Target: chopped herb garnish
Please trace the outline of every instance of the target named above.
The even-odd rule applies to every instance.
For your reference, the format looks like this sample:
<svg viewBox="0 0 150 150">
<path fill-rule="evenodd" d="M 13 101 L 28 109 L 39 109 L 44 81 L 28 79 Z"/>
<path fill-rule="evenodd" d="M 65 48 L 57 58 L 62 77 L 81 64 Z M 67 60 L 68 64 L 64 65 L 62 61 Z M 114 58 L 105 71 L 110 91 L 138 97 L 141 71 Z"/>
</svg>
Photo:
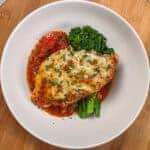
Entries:
<svg viewBox="0 0 150 150">
<path fill-rule="evenodd" d="M 56 68 L 54 69 L 56 73 L 57 72 L 59 75 L 60 77 L 62 73 L 60 69 Z"/>
<path fill-rule="evenodd" d="M 73 80 L 71 83 L 71 85 L 73 85 L 77 82 Z"/>
<path fill-rule="evenodd" d="M 87 59 L 87 61 L 90 65 L 91 64 L 94 62 L 90 59 Z"/>
<path fill-rule="evenodd" d="M 74 53 L 71 49 L 70 53 L 72 57 L 74 54 Z"/>
<path fill-rule="evenodd" d="M 94 71 L 98 73 L 100 72 L 100 68 L 99 67 L 95 67 L 97 68 L 94 68 Z"/>
<path fill-rule="evenodd" d="M 72 69 L 69 65 L 67 66 L 65 66 L 64 70 L 68 73 L 70 73 Z"/>
<path fill-rule="evenodd" d="M 84 77 L 85 73 L 86 72 L 82 70 L 75 75 L 80 78 L 80 77 Z"/>
<path fill-rule="evenodd" d="M 79 89 L 74 89 L 76 92 L 85 91 L 84 89 L 78 88 Z"/>
<path fill-rule="evenodd" d="M 79 92 L 81 90 L 79 89 L 73 89 L 77 92 Z"/>
<path fill-rule="evenodd" d="M 67 60 L 66 59 L 65 55 L 62 56 L 63 61 Z"/>
<path fill-rule="evenodd" d="M 88 57 L 88 55 L 86 54 L 82 56 L 83 59 Z"/>
<path fill-rule="evenodd" d="M 61 84 L 65 81 L 61 80 L 60 83 Z"/>
<path fill-rule="evenodd" d="M 51 80 L 47 80 L 48 84 L 53 85 L 53 86 L 56 85 L 56 82 Z"/>
<path fill-rule="evenodd" d="M 55 61 L 54 58 L 50 58 L 53 63 Z"/>
<path fill-rule="evenodd" d="M 110 68 L 111 70 L 111 65 L 110 64 L 105 68 L 106 70 L 107 72 Z"/>
<path fill-rule="evenodd" d="M 57 81 L 53 80 L 55 81 L 51 80 L 46 81 L 49 83 L 47 84 L 50 84 L 52 86 L 61 86 L 61 84 Z"/>
<path fill-rule="evenodd" d="M 66 94 L 63 95 L 65 100 L 67 98 L 67 94 Z"/>
<path fill-rule="evenodd" d="M 68 80 L 66 81 L 69 86 L 69 81 Z"/>
<path fill-rule="evenodd" d="M 52 67 L 52 64 L 47 64 L 49 65 L 45 65 L 45 69 L 48 70 Z"/>
<path fill-rule="evenodd" d="M 69 45 L 68 50 L 71 51 L 71 47 Z"/>
<path fill-rule="evenodd" d="M 55 69 L 54 68 L 55 72 L 60 72 L 60 69 L 56 68 Z"/>
<path fill-rule="evenodd" d="M 67 65 L 67 67 L 66 65 L 64 69 L 67 73 L 71 72 L 71 71 L 75 66 L 73 62 L 71 61 L 69 61 Z"/>
<path fill-rule="evenodd" d="M 69 66 L 73 69 L 75 67 L 74 63 L 70 63 Z"/>
<path fill-rule="evenodd" d="M 87 62 L 91 64 L 91 65 L 95 65 L 99 62 L 98 61 L 97 59 L 90 60 L 92 59 L 87 59 Z"/>
</svg>

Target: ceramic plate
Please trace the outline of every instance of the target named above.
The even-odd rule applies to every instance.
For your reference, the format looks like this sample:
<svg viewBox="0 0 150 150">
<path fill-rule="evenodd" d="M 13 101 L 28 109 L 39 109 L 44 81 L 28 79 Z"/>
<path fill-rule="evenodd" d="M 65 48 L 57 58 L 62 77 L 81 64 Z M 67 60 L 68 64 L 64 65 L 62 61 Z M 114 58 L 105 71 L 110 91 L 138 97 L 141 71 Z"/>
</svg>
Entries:
<svg viewBox="0 0 150 150">
<path fill-rule="evenodd" d="M 5 46 L 1 62 L 1 83 L 6 102 L 13 115 L 20 124 L 24 128 L 33 135 L 43 141 L 50 144 L 61 147 L 78 149 L 91 147 L 103 144 L 115 138 L 128 128 L 133 122 L 143 107 L 148 92 L 149 84 L 149 69 L 148 58 L 143 45 L 139 37 L 131 25 L 116 13 L 110 9 L 92 2 L 75 0 L 77 1 L 66 0 L 68 1 L 60 1 L 46 5 L 34 11 L 26 17 L 19 23 L 10 36 Z M 78 26 L 82 26 L 85 25 L 89 25 L 96 29 L 107 37 L 109 46 L 114 48 L 119 57 L 119 63 L 115 78 L 110 93 L 102 104 L 101 109 L 101 116 L 98 118 L 90 118 L 82 120 L 76 115 L 73 115 L 72 118 L 68 117 L 62 119 L 50 115 L 35 106 L 30 100 L 30 95 L 26 80 L 26 69 L 27 61 L 33 47 L 40 37 L 49 31 L 55 29 L 60 29 L 68 32 L 73 27 Z"/>
</svg>

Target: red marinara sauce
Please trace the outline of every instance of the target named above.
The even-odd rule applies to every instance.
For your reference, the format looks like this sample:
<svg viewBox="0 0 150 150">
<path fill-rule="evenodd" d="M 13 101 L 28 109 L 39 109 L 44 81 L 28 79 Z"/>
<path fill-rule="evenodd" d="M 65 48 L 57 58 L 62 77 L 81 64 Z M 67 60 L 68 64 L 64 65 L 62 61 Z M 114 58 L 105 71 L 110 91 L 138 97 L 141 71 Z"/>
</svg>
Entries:
<svg viewBox="0 0 150 150">
<path fill-rule="evenodd" d="M 27 69 L 27 81 L 31 92 L 33 91 L 35 83 L 34 84 L 34 79 L 37 73 L 42 62 L 46 59 L 53 53 L 57 51 L 65 48 L 69 46 L 68 38 L 66 34 L 67 33 L 65 33 L 61 31 L 52 31 L 41 38 L 38 42 L 35 47 L 32 51 L 30 56 L 28 60 Z M 53 106 L 46 108 L 44 108 L 45 111 L 53 115 L 61 117 L 66 116 L 71 116 L 74 111 L 73 105 L 70 105 L 66 107 L 63 107 L 63 104 L 59 103 L 61 104 L 57 106 Z M 39 102 L 40 104 L 40 99 Z"/>
<path fill-rule="evenodd" d="M 53 53 L 57 51 L 65 48 L 68 47 L 69 44 L 68 39 L 66 33 L 65 33 L 61 31 L 53 31 L 49 33 L 41 38 L 32 51 L 28 61 L 27 70 L 27 79 L 29 86 L 30 90 L 32 91 L 34 88 L 34 79 L 39 69 L 41 63 L 49 56 Z"/>
<path fill-rule="evenodd" d="M 101 89 L 98 93 L 99 94 L 97 94 L 99 99 L 102 101 L 106 98 L 111 88 L 112 82 L 111 82 L 107 84 L 102 88 Z"/>
<path fill-rule="evenodd" d="M 72 105 L 68 105 L 68 106 L 63 105 L 63 103 L 59 103 L 59 105 L 55 106 L 50 106 L 52 107 L 45 108 L 45 111 L 55 116 L 60 117 L 70 116 L 75 112 L 75 108 L 73 104 Z M 111 87 L 111 83 L 109 83 L 103 87 L 97 94 L 98 98 L 99 96 L 100 101 L 103 101 L 105 99 L 109 92 Z"/>
<path fill-rule="evenodd" d="M 45 107 L 45 111 L 55 116 L 60 117 L 70 116 L 74 113 L 75 109 L 74 105 L 72 105 L 74 104 L 63 107 L 63 104 L 58 105 L 60 106 L 53 106 L 46 108 Z"/>
<path fill-rule="evenodd" d="M 46 59 L 53 53 L 57 51 L 65 48 L 69 46 L 68 38 L 67 37 L 66 33 L 65 33 L 61 31 L 52 31 L 41 38 L 32 51 L 30 56 L 28 60 L 27 69 L 27 81 L 31 92 L 33 91 L 35 83 L 34 84 L 34 79 L 37 73 L 42 62 Z M 53 115 L 60 117 L 69 116 L 73 114 L 75 110 L 74 109 L 74 105 L 70 105 L 66 106 L 62 103 L 58 103 L 60 104 L 56 106 L 51 106 L 47 108 L 44 108 L 45 111 Z M 108 93 L 110 88 L 110 83 L 108 86 L 107 84 L 104 88 L 103 87 L 99 93 L 98 91 L 98 97 L 99 95 L 101 100 L 102 100 L 106 97 Z M 40 103 L 41 100 L 39 99 L 38 103 Z M 42 98 L 42 95 L 41 96 Z"/>
</svg>

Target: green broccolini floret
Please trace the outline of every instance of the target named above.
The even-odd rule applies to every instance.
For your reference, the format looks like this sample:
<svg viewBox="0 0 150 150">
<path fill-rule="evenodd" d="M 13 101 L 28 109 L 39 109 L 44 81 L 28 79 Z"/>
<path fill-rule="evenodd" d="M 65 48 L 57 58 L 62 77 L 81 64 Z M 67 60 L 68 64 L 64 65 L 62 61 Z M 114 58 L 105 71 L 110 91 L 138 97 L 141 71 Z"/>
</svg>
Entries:
<svg viewBox="0 0 150 150">
<path fill-rule="evenodd" d="M 100 113 L 100 101 L 97 97 L 97 95 L 98 94 L 94 93 L 92 94 L 86 98 L 78 102 L 77 108 L 77 112 L 80 118 L 88 118 L 90 116 L 94 116 L 99 117 Z"/>
<path fill-rule="evenodd" d="M 100 53 L 105 54 L 110 54 L 114 53 L 114 52 L 113 48 L 108 48 L 106 44 L 106 40 L 107 41 L 103 34 L 100 33 L 96 30 L 89 26 L 83 26 L 82 28 L 78 27 L 72 28 L 69 34 L 69 37 L 70 43 L 74 49 L 75 50 L 79 50 L 84 49 L 88 51 L 92 50 L 93 49 Z"/>
</svg>

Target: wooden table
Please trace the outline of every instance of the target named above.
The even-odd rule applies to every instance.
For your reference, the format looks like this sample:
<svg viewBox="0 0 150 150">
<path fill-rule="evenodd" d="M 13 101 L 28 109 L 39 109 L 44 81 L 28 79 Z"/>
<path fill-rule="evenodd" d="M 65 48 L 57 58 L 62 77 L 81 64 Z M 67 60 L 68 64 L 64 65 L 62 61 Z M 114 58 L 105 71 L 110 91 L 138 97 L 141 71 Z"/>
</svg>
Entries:
<svg viewBox="0 0 150 150">
<path fill-rule="evenodd" d="M 61 148 L 57 148 L 44 143 L 35 138 L 24 130 L 16 121 L 11 114 L 6 105 L 1 91 L 0 92 L 0 150 L 5 150 L 9 149 L 14 150 L 58 150 Z M 150 55 L 150 2 L 147 0 L 95 0 L 95 1 L 111 8 L 120 14 L 128 20 L 134 27 L 142 39 L 147 50 L 149 57 Z M 92 149 L 99 150 L 150 150 L 150 95 L 149 95 L 143 110 L 138 118 L 130 128 L 126 132 L 116 139 L 111 142 L 99 147 Z M 2 53 L 5 43 L 9 35 L 13 29 L 22 18 L 28 14 L 33 10 L 39 7 L 53 1 L 49 0 L 7 0 L 0 8 L 0 53 Z"/>
</svg>

